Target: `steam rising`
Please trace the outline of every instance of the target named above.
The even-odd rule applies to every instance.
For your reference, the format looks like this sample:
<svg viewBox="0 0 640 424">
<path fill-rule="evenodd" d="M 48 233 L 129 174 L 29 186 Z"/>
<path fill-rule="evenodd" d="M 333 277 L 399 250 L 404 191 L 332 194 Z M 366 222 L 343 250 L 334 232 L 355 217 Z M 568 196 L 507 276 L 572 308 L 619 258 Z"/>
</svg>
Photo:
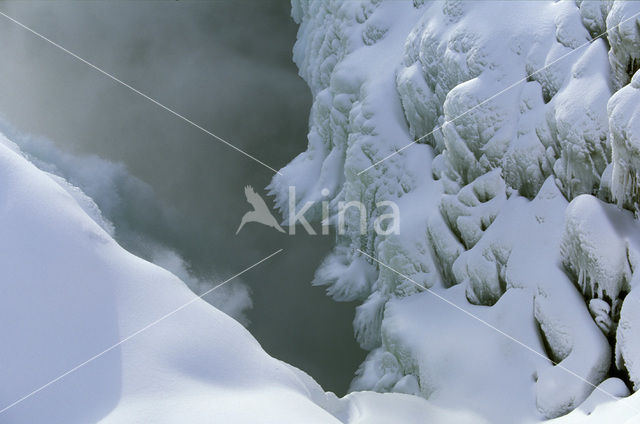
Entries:
<svg viewBox="0 0 640 424">
<path fill-rule="evenodd" d="M 309 287 L 314 271 L 331 246 L 330 237 L 287 236 L 251 223 L 237 236 L 233 235 L 247 206 L 243 193 L 244 185 L 251 185 L 263 196 L 273 173 L 0 16 L 0 34 L 3 58 L 0 62 L 0 115 L 16 129 L 3 128 L 24 150 L 52 172 L 63 175 L 94 199 L 106 220 L 113 222 L 116 239 L 130 250 L 171 270 L 198 293 L 282 247 L 286 254 L 243 276 L 244 284 L 235 280 L 209 300 L 245 323 L 269 353 L 309 372 L 329 390 L 344 393 L 362 356 L 352 334 L 352 305 L 335 303 L 324 296 L 323 289 Z M 304 149 L 311 98 L 308 87 L 298 76 L 290 55 L 298 28 L 290 17 L 289 1 L 244 1 L 180 2 L 1 2 L 0 10 L 277 169 Z M 253 309 L 246 310 L 252 304 L 247 292 L 252 291 Z"/>
</svg>

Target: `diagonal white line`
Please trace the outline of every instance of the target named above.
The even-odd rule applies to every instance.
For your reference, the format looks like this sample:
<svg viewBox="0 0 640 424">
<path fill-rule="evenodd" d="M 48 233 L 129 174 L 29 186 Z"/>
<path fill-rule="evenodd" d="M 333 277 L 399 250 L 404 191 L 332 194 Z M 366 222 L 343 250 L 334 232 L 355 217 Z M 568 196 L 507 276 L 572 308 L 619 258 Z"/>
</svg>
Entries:
<svg viewBox="0 0 640 424">
<path fill-rule="evenodd" d="M 595 385 L 576 373 L 548 358 L 548 357 L 508 334 L 486 321 L 447 299 L 429 288 L 418 283 L 412 279 L 361 250 L 357 249 L 358 252 L 374 261 L 380 265 L 388 269 L 422 289 L 430 293 L 451 306 L 484 325 L 540 357 L 551 362 L 555 366 L 560 368 L 597 390 L 617 401 L 621 399 L 596 385 Z M 640 414 L 640 410 L 629 404 L 625 404 L 636 412 Z"/>
<path fill-rule="evenodd" d="M 639 12 L 618 23 L 617 25 L 598 35 L 591 40 L 584 43 L 572 50 L 559 57 L 550 63 L 508 86 L 502 90 L 472 107 L 463 113 L 446 122 L 439 126 L 436 126 L 433 130 L 392 153 L 361 171 L 357 174 L 358 176 L 377 166 L 381 163 L 394 156 L 411 146 L 419 142 L 430 135 L 439 130 L 448 124 L 454 122 L 470 113 L 474 110 L 515 87 L 523 82 L 527 81 L 532 76 L 546 69 L 586 46 L 611 31 L 616 29 L 621 25 L 638 16 L 640 12 Z"/>
<path fill-rule="evenodd" d="M 20 403 L 55 383 L 114 349 L 129 340 L 173 315 L 195 302 L 201 299 L 208 294 L 262 263 L 274 256 L 283 251 L 283 249 L 279 249 L 271 254 L 217 285 L 201 294 L 195 297 L 191 300 L 140 329 L 106 349 L 83 362 L 33 391 L 1 409 L 0 414 L 1 414 Z"/>
<path fill-rule="evenodd" d="M 104 75 L 139 95 L 191 125 L 240 153 L 265 167 L 277 174 L 283 175 L 279 171 L 268 165 L 250 154 L 239 148 L 196 123 L 144 93 L 135 88 L 74 53 L 43 35 L 6 14 L 0 11 L 0 15 L 47 42 L 80 61 Z"/>
</svg>

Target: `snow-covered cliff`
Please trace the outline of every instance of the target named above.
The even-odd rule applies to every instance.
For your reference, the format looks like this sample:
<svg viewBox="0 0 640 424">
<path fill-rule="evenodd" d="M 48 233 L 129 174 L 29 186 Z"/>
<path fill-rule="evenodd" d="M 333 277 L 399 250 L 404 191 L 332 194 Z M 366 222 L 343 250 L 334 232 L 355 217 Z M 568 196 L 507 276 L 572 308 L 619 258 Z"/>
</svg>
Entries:
<svg viewBox="0 0 640 424">
<path fill-rule="evenodd" d="M 353 382 L 352 389 L 416 394 L 439 406 L 472 411 L 490 422 L 530 422 L 572 413 L 562 419 L 620 420 L 640 416 L 640 397 L 617 400 L 640 388 L 640 296 L 635 269 L 640 266 L 640 177 L 640 29 L 640 3 L 623 1 L 427 1 L 335 1 L 293 0 L 293 18 L 301 25 L 293 57 L 314 95 L 307 148 L 274 178 L 270 187 L 283 213 L 287 214 L 288 186 L 296 186 L 298 203 L 326 201 L 328 188 L 334 214 L 340 201 L 358 201 L 368 206 L 367 233 L 361 235 L 358 213 L 347 214 L 347 233 L 338 236 L 336 247 L 319 268 L 314 284 L 323 285 L 337 301 L 359 301 L 354 322 L 355 338 L 370 352 Z M 396 201 L 401 213 L 400 234 L 379 235 L 373 228 L 377 201 Z M 319 209 L 308 214 L 318 219 Z"/>
</svg>

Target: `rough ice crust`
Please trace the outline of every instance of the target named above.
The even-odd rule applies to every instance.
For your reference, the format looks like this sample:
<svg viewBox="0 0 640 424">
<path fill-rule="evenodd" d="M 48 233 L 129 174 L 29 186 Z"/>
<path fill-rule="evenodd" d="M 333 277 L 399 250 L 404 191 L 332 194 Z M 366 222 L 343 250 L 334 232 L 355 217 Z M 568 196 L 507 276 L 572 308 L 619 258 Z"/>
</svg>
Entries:
<svg viewBox="0 0 640 424">
<path fill-rule="evenodd" d="M 356 339 L 371 352 L 358 371 L 351 388 L 419 394 L 438 406 L 471 410 L 491 422 L 535 421 L 565 415 L 570 421 L 586 410 L 610 414 L 603 403 L 628 394 L 621 386 L 636 390 L 640 384 L 640 344 L 636 340 L 640 327 L 634 271 L 639 254 L 634 240 L 640 229 L 630 211 L 639 212 L 640 134 L 638 111 L 640 77 L 633 77 L 640 64 L 639 3 L 619 1 L 499 2 L 444 1 L 382 2 L 293 1 L 293 17 L 301 24 L 293 56 L 313 94 L 308 149 L 286 166 L 269 187 L 286 214 L 287 185 L 297 185 L 297 202 L 322 201 L 321 188 L 328 188 L 333 212 L 338 202 L 357 200 L 367 205 L 368 232 L 362 236 L 358 214 L 347 215 L 347 233 L 338 237 L 337 246 L 318 271 L 314 284 L 323 285 L 336 300 L 359 300 L 354 325 Z M 373 231 L 377 201 L 397 201 L 401 214 L 401 234 L 381 236 Z M 421 284 L 506 333 L 499 334 L 416 286 Z M 357 253 L 359 248 L 414 281 L 410 281 Z M 630 417 L 635 411 L 621 406 L 611 418 Z M 538 355 L 510 340 L 505 334 L 528 344 Z M 367 168 L 399 150 L 396 154 L 364 172 Z M 601 384 L 612 396 L 593 388 Z M 640 410 L 640 398 L 629 398 Z"/>
</svg>

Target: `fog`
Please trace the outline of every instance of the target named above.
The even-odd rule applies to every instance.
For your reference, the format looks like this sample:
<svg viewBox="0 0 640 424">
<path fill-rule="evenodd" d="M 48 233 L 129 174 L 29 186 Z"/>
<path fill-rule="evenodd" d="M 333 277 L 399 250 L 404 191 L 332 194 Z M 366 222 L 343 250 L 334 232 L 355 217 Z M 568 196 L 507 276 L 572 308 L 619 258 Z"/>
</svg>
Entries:
<svg viewBox="0 0 640 424">
<path fill-rule="evenodd" d="M 5 131 L 12 133 L 24 150 L 50 164 L 89 193 L 115 226 L 116 237 L 124 246 L 168 266 L 196 282 L 215 282 L 225 279 L 282 247 L 285 251 L 243 276 L 236 291 L 227 289 L 228 299 L 245 296 L 243 283 L 250 288 L 253 308 L 246 312 L 250 330 L 269 353 L 308 372 L 328 390 L 344 393 L 363 355 L 352 336 L 353 305 L 336 303 L 325 296 L 322 289 L 309 286 L 315 269 L 333 243 L 331 237 L 280 234 L 273 229 L 249 223 L 238 236 L 234 235 L 243 214 L 251 208 L 243 194 L 244 185 L 252 185 L 261 195 L 274 173 L 244 156 L 12 22 L 0 16 L 1 59 L 0 64 L 0 113 Z M 210 2 L 1 2 L 0 10 L 278 170 L 305 148 L 311 95 L 291 61 L 291 52 L 297 29 L 290 17 L 288 1 L 222 1 Z M 248 306 L 242 298 L 236 307 Z"/>
</svg>

